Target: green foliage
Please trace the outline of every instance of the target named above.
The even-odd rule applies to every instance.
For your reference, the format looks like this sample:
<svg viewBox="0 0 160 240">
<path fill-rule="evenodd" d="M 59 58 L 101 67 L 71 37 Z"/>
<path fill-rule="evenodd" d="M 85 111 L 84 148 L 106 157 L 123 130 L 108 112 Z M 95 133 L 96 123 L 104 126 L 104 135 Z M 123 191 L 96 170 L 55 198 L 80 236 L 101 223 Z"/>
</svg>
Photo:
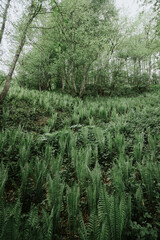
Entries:
<svg viewBox="0 0 160 240">
<path fill-rule="evenodd" d="M 72 232 L 73 230 L 73 234 L 75 233 L 77 226 L 77 222 L 78 218 L 77 218 L 79 211 L 79 207 L 80 193 L 80 189 L 78 185 L 75 185 L 71 188 L 67 187 L 67 191 L 66 195 L 67 201 L 67 206 L 68 218 L 70 226 L 70 231 Z"/>
<path fill-rule="evenodd" d="M 27 36 L 28 50 L 21 55 L 17 69 L 16 81 L 0 109 L 0 240 L 59 240 L 63 239 L 92 240 L 138 240 L 160 239 L 160 139 L 159 86 L 149 86 L 153 84 L 159 84 L 158 68 L 159 38 L 158 21 L 153 20 L 153 16 L 142 14 L 134 21 L 128 25 L 127 20 L 118 19 L 118 14 L 113 2 L 109 0 L 79 0 L 45 1 L 37 0 L 31 2 L 38 8 L 43 3 L 42 13 L 31 26 Z M 0 86 L 2 88 L 5 76 L 0 72 Z M 23 22 L 19 27 L 20 32 L 24 26 Z"/>
<path fill-rule="evenodd" d="M 153 88 L 152 92 L 130 98 L 88 98 L 84 100 L 61 94 L 25 90 L 19 87 L 13 88 L 4 104 L 1 114 L 3 121 L 1 121 L 2 130 L 0 134 L 0 153 L 1 157 L 0 172 L 0 233 L 1 239 L 44 239 L 49 240 L 54 239 L 58 240 L 64 237 L 71 239 L 93 239 L 98 240 L 115 239 L 159 239 L 159 208 L 160 194 L 159 187 L 160 179 L 159 134 L 159 114 L 157 108 L 159 101 L 159 90 Z M 37 107 L 47 113 L 48 117 L 39 128 L 34 127 L 34 131 L 23 121 L 23 126 L 13 123 L 10 117 L 13 103 L 16 103 L 17 111 L 17 118 L 23 118 L 18 108 L 23 108 L 23 113 L 27 112 L 29 105 L 37 117 L 29 121 L 39 124 Z M 44 132 L 44 127 L 48 128 L 49 132 Z M 76 124 L 75 115 L 79 119 Z"/>
<path fill-rule="evenodd" d="M 53 9 L 53 13 L 48 15 L 47 17 L 43 15 L 39 17 L 39 22 L 41 23 L 41 27 L 37 30 L 35 30 L 38 40 L 33 46 L 32 50 L 23 56 L 19 62 L 18 77 L 18 81 L 21 86 L 26 87 L 30 89 L 49 90 L 53 89 L 54 87 L 62 89 L 81 96 L 84 94 L 86 85 L 89 81 L 90 77 L 92 82 L 95 70 L 93 66 L 97 64 L 96 60 L 101 61 L 101 56 L 98 55 L 104 51 L 104 49 L 112 48 L 112 42 L 110 38 L 106 33 L 110 31 L 110 36 L 112 35 L 119 34 L 115 24 L 117 12 L 111 0 L 98 2 L 86 0 L 88 1 L 69 1 L 64 0 L 60 2 L 54 1 L 50 3 Z M 96 75 L 99 76 L 99 71 L 102 67 L 102 63 L 100 67 L 97 71 Z"/>
<path fill-rule="evenodd" d="M 4 73 L 0 72 L 0 87 L 4 82 L 6 77 Z"/>
</svg>

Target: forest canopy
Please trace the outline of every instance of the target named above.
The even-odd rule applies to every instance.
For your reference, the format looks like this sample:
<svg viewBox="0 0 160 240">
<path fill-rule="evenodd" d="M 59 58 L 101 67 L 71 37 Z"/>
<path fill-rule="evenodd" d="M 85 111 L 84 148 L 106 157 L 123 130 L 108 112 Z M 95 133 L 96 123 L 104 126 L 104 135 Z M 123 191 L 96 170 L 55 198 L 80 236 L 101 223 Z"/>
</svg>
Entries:
<svg viewBox="0 0 160 240">
<path fill-rule="evenodd" d="M 152 10 L 140 12 L 134 20 L 128 19 L 119 14 L 114 2 L 109 0 L 97 1 L 62 0 L 64 1 L 33 1 L 33 7 L 35 10 L 38 4 L 42 5 L 40 12 L 34 18 L 26 33 L 26 38 L 25 49 L 21 54 L 16 65 L 16 78 L 19 85 L 30 89 L 45 90 L 49 91 L 56 90 L 60 90 L 75 95 L 81 96 L 89 94 L 112 95 L 117 88 L 129 87 L 137 90 L 142 89 L 148 89 L 151 83 L 155 84 L 159 82 L 159 21 L 156 17 L 159 12 L 159 6 L 157 0 L 152 6 Z M 18 23 L 15 36 L 17 43 L 21 37 L 21 32 L 27 20 L 27 11 L 29 11 L 29 2 L 24 9 L 23 14 Z M 139 1 L 144 4 L 148 3 Z"/>
</svg>

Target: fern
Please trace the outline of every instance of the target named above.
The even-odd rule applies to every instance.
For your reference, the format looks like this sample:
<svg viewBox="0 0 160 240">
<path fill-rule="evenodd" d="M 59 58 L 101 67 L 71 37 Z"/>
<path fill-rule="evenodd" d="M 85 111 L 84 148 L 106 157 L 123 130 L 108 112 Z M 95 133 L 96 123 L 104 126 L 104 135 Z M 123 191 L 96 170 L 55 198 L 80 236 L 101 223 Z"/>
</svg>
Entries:
<svg viewBox="0 0 160 240">
<path fill-rule="evenodd" d="M 79 221 L 80 225 L 79 230 L 79 235 L 81 240 L 88 240 L 87 231 L 86 226 L 85 226 L 83 218 L 81 212 L 79 215 Z"/>
<path fill-rule="evenodd" d="M 110 196 L 108 195 L 104 186 L 101 186 L 101 190 L 98 207 L 98 212 L 99 220 L 101 224 L 101 232 L 100 239 L 103 240 L 110 240 L 120 240 L 122 237 L 123 232 L 127 219 L 127 215 L 126 211 L 127 211 L 125 199 L 123 195 L 117 196 L 119 195 L 114 194 Z"/>
<path fill-rule="evenodd" d="M 96 213 L 97 212 L 96 209 L 90 213 L 89 221 L 87 227 L 87 239 L 90 240 L 95 239 L 95 240 L 97 239 L 98 240 L 100 235 L 100 227 L 99 220 Z"/>
<path fill-rule="evenodd" d="M 95 127 L 94 130 L 95 137 L 96 139 L 97 144 L 98 143 L 101 153 L 103 153 L 105 146 L 105 139 L 104 132 L 101 128 L 97 127 Z"/>
<path fill-rule="evenodd" d="M 63 194 L 65 186 L 65 184 L 60 182 L 60 177 L 58 173 L 52 180 L 52 178 L 49 174 L 47 180 L 48 197 L 48 201 L 49 205 L 53 212 L 53 223 L 54 229 L 56 229 L 59 219 L 63 204 Z"/>
<path fill-rule="evenodd" d="M 137 189 L 135 196 L 136 198 L 139 211 L 142 209 L 143 203 L 143 191 L 141 185 L 139 185 L 139 187 Z"/>
<path fill-rule="evenodd" d="M 105 240 L 103 239 L 109 240 L 111 236 L 111 230 L 109 214 L 110 210 L 110 199 L 106 191 L 106 187 L 101 185 L 100 190 L 100 196 L 98 206 L 98 216 L 101 227 L 100 240 Z"/>
<path fill-rule="evenodd" d="M 123 171 L 120 167 L 119 168 L 117 164 L 114 164 L 113 168 L 112 169 L 111 176 L 112 174 L 113 184 L 114 188 L 117 193 L 122 194 L 120 193 L 124 192 L 125 188 L 125 185 L 123 179 L 123 172 L 121 171 Z"/>
<path fill-rule="evenodd" d="M 45 162 L 41 160 L 41 161 L 38 159 L 37 158 L 35 164 L 34 169 L 35 167 L 33 174 L 34 179 L 35 183 L 36 198 L 39 199 L 41 199 L 43 195 L 44 187 L 45 180 L 46 178 L 47 170 L 47 166 Z"/>
<path fill-rule="evenodd" d="M 107 146 L 110 154 L 114 153 L 113 152 L 113 142 L 112 137 L 110 133 L 107 133 L 106 137 L 107 141 Z"/>
<path fill-rule="evenodd" d="M 76 219 L 78 215 L 79 210 L 78 203 L 79 205 L 80 193 L 80 188 L 76 184 L 71 188 L 67 187 L 66 195 L 67 201 L 67 208 L 69 221 L 70 229 L 71 231 L 71 226 L 73 226 L 73 234 L 75 231 L 77 223 Z"/>
<path fill-rule="evenodd" d="M 96 164 L 93 170 L 91 172 L 89 168 L 88 169 L 88 170 L 90 181 L 91 182 L 87 189 L 87 199 L 89 207 L 89 208 L 91 212 L 95 210 L 98 202 L 100 190 L 101 180 L 102 175 L 101 174 L 101 170 L 100 166 L 97 161 Z"/>
<path fill-rule="evenodd" d="M 0 200 L 2 197 L 4 192 L 4 188 L 7 180 L 8 178 L 8 172 L 7 167 L 6 169 L 3 163 L 1 163 L 0 166 Z"/>
<path fill-rule="evenodd" d="M 87 224 L 85 226 L 84 221 L 81 213 L 79 216 L 80 227 L 79 230 L 79 235 L 81 240 L 99 240 L 100 234 L 100 226 L 98 217 L 95 211 L 94 211 L 90 213 L 89 220 Z"/>
<path fill-rule="evenodd" d="M 160 183 L 160 163 L 159 162 L 155 164 L 154 165 L 154 175 L 159 185 Z"/>
<path fill-rule="evenodd" d="M 139 169 L 142 177 L 142 180 L 145 186 L 149 199 L 151 200 L 153 196 L 154 182 L 154 176 L 153 174 L 154 170 L 154 166 L 151 162 L 147 162 L 146 165 L 142 164 L 141 166 L 139 163 L 138 167 L 139 165 Z"/>
<path fill-rule="evenodd" d="M 0 239 L 5 240 L 21 240 L 19 231 L 20 227 L 21 209 L 21 205 L 19 199 L 15 205 L 16 206 L 10 206 L 4 209 L 4 206 L 2 202 L 2 207 L 0 211 L 1 212 L 0 214 L 1 222 L 0 220 L 2 227 L 0 233 Z"/>
<path fill-rule="evenodd" d="M 113 139 L 115 149 L 116 149 L 119 154 L 124 153 L 125 149 L 125 139 L 123 134 L 117 133 L 115 136 L 114 141 Z"/>
<path fill-rule="evenodd" d="M 25 195 L 26 194 L 26 190 L 28 182 L 28 179 L 30 171 L 30 167 L 29 163 L 25 163 L 24 168 L 20 163 L 21 177 L 21 187 L 22 195 Z"/>
<path fill-rule="evenodd" d="M 136 161 L 140 162 L 142 158 L 143 149 L 144 145 L 144 135 L 143 133 L 141 134 L 135 134 L 135 143 L 133 149 L 134 147 L 134 151 L 133 151 L 135 159 L 136 159 Z"/>
<path fill-rule="evenodd" d="M 0 196 L 0 239 L 2 239 L 4 229 L 5 215 L 4 210 L 5 212 L 4 206 L 4 202 Z"/>
<path fill-rule="evenodd" d="M 157 140 L 155 135 L 154 137 L 150 134 L 148 134 L 148 142 L 150 147 L 154 154 L 155 156 L 156 148 L 156 144 Z"/>
<path fill-rule="evenodd" d="M 42 216 L 43 226 L 42 226 L 44 237 L 45 240 L 52 240 L 53 238 L 53 219 L 54 209 L 52 209 L 50 214 L 44 209 L 42 209 Z"/>
</svg>

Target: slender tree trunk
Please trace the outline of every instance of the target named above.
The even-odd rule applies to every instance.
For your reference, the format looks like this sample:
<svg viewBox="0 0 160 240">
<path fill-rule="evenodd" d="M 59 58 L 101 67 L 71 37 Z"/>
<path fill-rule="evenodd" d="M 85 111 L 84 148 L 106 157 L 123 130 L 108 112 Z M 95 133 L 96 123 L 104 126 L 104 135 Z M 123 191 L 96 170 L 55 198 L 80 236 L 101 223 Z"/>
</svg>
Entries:
<svg viewBox="0 0 160 240">
<path fill-rule="evenodd" d="M 26 37 L 27 32 L 28 28 L 37 14 L 38 14 L 41 8 L 41 5 L 38 7 L 33 11 L 32 6 L 31 6 L 29 14 L 29 18 L 24 28 L 21 40 L 16 52 L 15 56 L 14 57 L 10 67 L 9 72 L 6 78 L 6 82 L 2 92 L 0 95 L 0 104 L 2 104 L 7 94 L 10 87 L 10 84 L 14 70 L 16 66 L 16 64 L 19 58 L 21 52 L 25 43 Z"/>
<path fill-rule="evenodd" d="M 23 68 L 24 64 L 23 59 L 22 60 L 22 87 L 26 86 L 25 85 L 25 77 L 24 66 Z"/>
<path fill-rule="evenodd" d="M 6 5 L 5 8 L 3 16 L 2 25 L 0 31 L 0 45 L 3 37 L 3 35 L 4 31 L 7 18 L 7 14 L 10 4 L 11 0 L 8 0 Z"/>
<path fill-rule="evenodd" d="M 51 83 L 51 79 L 49 78 L 47 82 L 47 90 L 51 90 L 50 91 L 52 90 Z"/>
<path fill-rule="evenodd" d="M 68 71 L 67 73 L 65 63 L 64 61 L 63 70 L 62 78 L 64 78 L 64 81 L 65 81 L 64 84 L 64 88 L 67 87 L 68 87 L 69 92 L 71 90 L 71 86 L 70 79 L 68 76 Z M 69 79 L 69 80 L 68 81 L 68 79 Z M 62 80 L 62 81 L 63 81 L 63 80 Z"/>
<path fill-rule="evenodd" d="M 39 69 L 38 80 L 39 91 L 41 91 L 42 90 L 41 85 L 42 87 L 41 78 L 41 65 L 39 65 Z"/>
<path fill-rule="evenodd" d="M 39 91 L 41 92 L 42 91 L 41 86 L 41 81 L 39 81 Z"/>
<path fill-rule="evenodd" d="M 62 75 L 61 79 L 62 85 L 62 92 L 64 92 L 65 84 L 65 78 L 63 74 Z"/>
<path fill-rule="evenodd" d="M 127 82 L 129 85 L 129 77 L 128 66 L 127 62 L 128 64 L 128 60 L 126 59 L 125 58 L 126 68 L 126 72 Z"/>
<path fill-rule="evenodd" d="M 148 90 L 150 85 L 151 79 L 151 73 L 152 67 L 151 58 L 150 56 L 149 63 L 148 76 L 147 88 Z"/>
<path fill-rule="evenodd" d="M 81 86 L 80 92 L 79 95 L 82 96 L 83 95 L 85 91 L 86 85 L 87 82 L 89 77 L 88 74 L 90 68 L 92 64 L 96 59 L 94 59 L 88 66 L 85 70 L 85 66 L 83 66 L 83 80 Z"/>
<path fill-rule="evenodd" d="M 77 89 L 75 79 L 74 68 L 74 64 L 72 61 L 71 66 L 70 76 L 70 80 L 71 86 L 73 83 L 73 88 L 76 95 L 77 95 Z"/>
<path fill-rule="evenodd" d="M 72 78 L 73 86 L 75 94 L 77 95 L 77 90 L 75 80 L 73 76 Z"/>
<path fill-rule="evenodd" d="M 137 85 L 136 76 L 136 59 L 134 59 L 134 78 L 133 82 L 134 80 L 133 84 L 136 85 Z"/>
<path fill-rule="evenodd" d="M 82 96 L 85 90 L 86 82 L 86 77 L 85 72 L 83 78 L 83 79 L 80 91 L 80 98 Z"/>
<path fill-rule="evenodd" d="M 142 71 L 141 64 L 141 60 L 139 58 L 139 70 L 141 76 Z"/>
</svg>

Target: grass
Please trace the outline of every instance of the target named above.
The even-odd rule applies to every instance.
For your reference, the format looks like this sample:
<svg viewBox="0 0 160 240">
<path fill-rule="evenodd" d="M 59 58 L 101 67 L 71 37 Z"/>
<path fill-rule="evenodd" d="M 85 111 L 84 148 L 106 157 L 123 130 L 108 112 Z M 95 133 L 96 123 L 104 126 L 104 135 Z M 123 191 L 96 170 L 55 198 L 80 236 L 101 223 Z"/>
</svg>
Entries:
<svg viewBox="0 0 160 240">
<path fill-rule="evenodd" d="M 158 88 L 152 88 L 150 92 L 134 97 L 87 98 L 83 100 L 58 93 L 31 91 L 17 87 L 12 87 L 0 111 L 0 239 L 14 240 L 21 239 L 45 239 L 49 239 L 112 240 L 126 239 L 155 240 L 160 238 L 160 219 L 159 215 L 160 201 L 160 135 L 159 108 L 160 96 Z"/>
</svg>

